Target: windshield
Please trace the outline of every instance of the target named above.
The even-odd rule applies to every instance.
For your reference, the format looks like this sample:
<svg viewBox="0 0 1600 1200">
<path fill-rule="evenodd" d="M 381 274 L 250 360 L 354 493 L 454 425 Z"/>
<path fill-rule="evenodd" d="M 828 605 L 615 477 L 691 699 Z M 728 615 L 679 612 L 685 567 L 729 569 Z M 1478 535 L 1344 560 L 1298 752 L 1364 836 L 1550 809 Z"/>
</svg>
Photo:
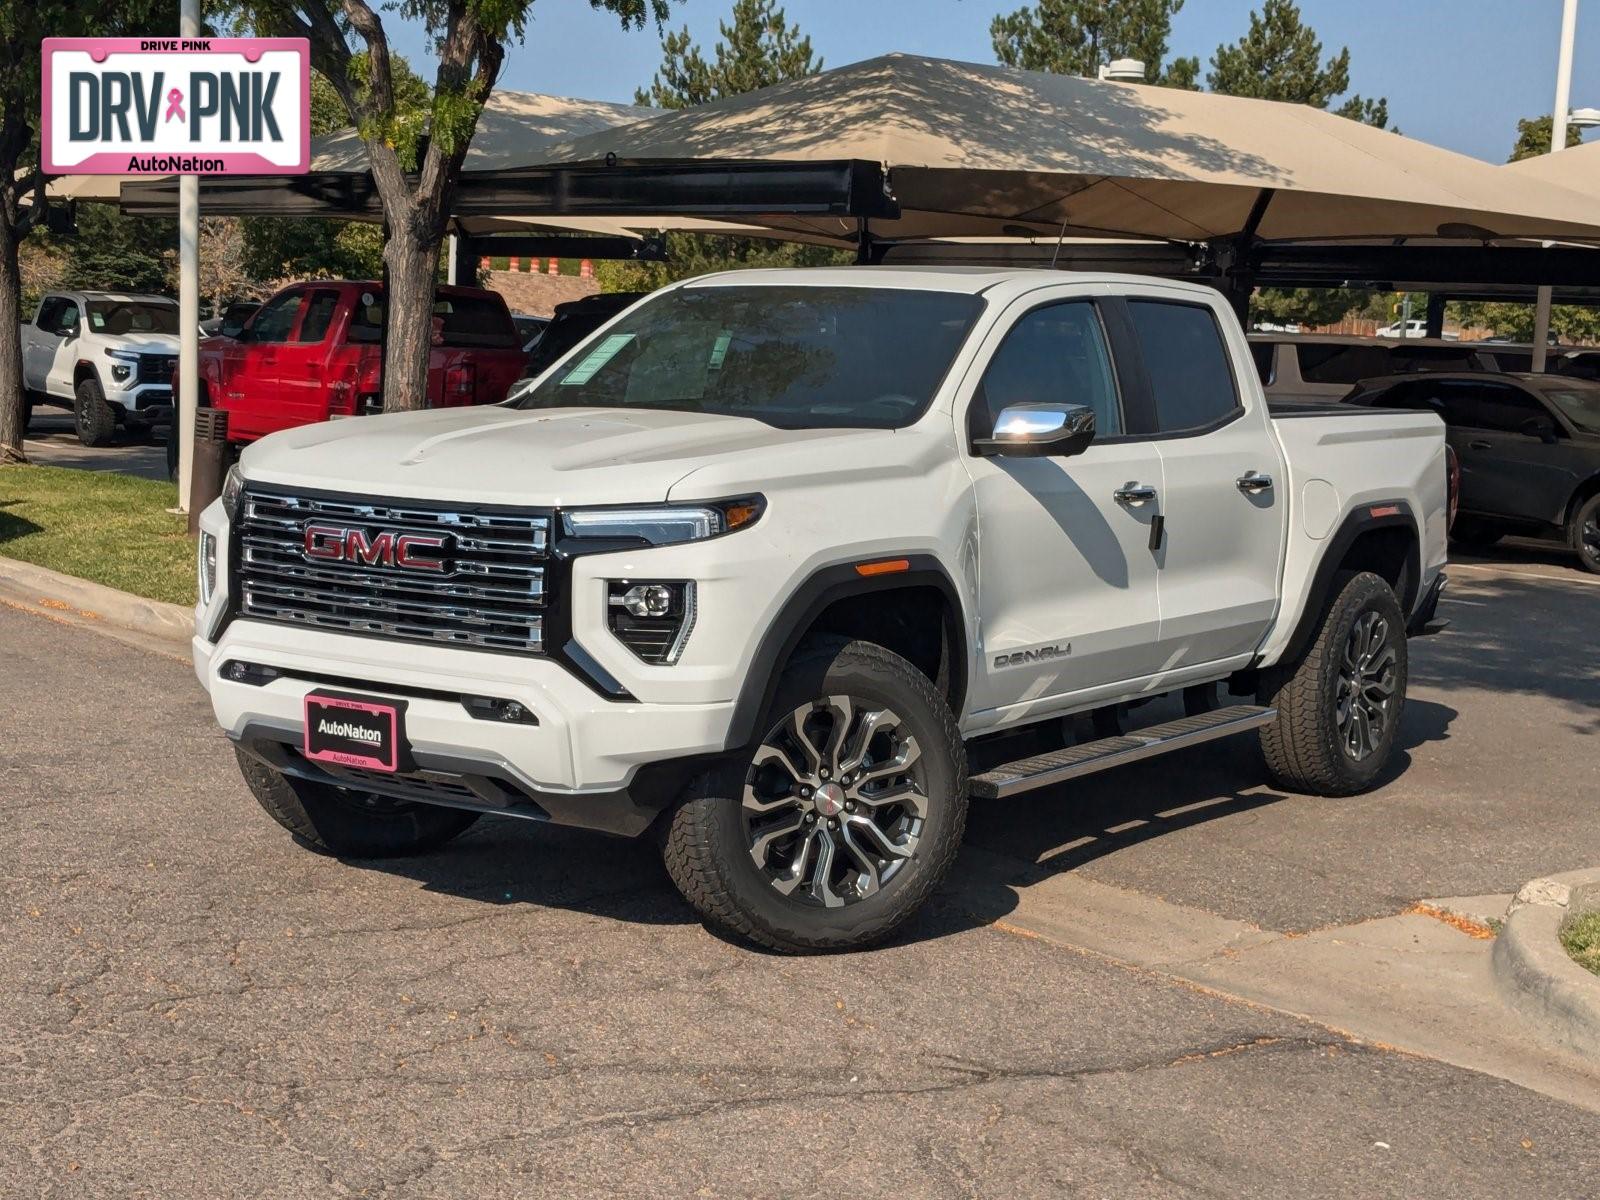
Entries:
<svg viewBox="0 0 1600 1200">
<path fill-rule="evenodd" d="M 94 331 L 114 335 L 134 333 L 153 333 L 174 334 L 178 332 L 178 309 L 176 305 L 150 301 L 90 301 L 87 307 L 89 324 Z"/>
<path fill-rule="evenodd" d="M 978 296 L 887 288 L 754 286 L 679 288 L 650 299 L 583 344 L 541 383 L 513 402 L 521 408 L 577 407 L 671 409 L 749 417 L 784 428 L 898 428 L 916 420 L 926 408 L 983 304 Z"/>
<path fill-rule="evenodd" d="M 1558 389 L 1549 389 L 1544 392 L 1545 396 L 1556 405 L 1574 426 L 1585 432 L 1600 433 L 1600 387 L 1577 387 L 1568 386 Z"/>
</svg>

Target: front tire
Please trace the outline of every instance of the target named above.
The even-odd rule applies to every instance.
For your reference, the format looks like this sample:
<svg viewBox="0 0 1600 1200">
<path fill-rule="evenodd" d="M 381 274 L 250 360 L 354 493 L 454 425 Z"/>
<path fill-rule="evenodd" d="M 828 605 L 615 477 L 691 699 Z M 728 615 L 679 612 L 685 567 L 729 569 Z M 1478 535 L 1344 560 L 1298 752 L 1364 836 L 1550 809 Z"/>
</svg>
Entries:
<svg viewBox="0 0 1600 1200">
<path fill-rule="evenodd" d="M 312 849 L 339 857 L 382 858 L 412 855 L 429 851 L 460 835 L 477 820 L 479 813 L 434 805 L 413 803 L 283 775 L 243 751 L 236 749 L 240 770 L 254 797 L 274 820 Z"/>
<path fill-rule="evenodd" d="M 1581 566 L 1589 572 L 1600 574 L 1600 494 L 1596 494 L 1580 505 L 1569 523 L 1568 536 L 1569 544 L 1578 557 Z"/>
<path fill-rule="evenodd" d="M 1404 616 L 1390 584 L 1372 572 L 1344 575 L 1336 582 L 1337 592 L 1310 645 L 1295 664 L 1265 673 L 1260 700 L 1278 708 L 1277 720 L 1261 729 L 1260 742 L 1269 771 L 1275 783 L 1294 791 L 1321 796 L 1348 796 L 1368 789 L 1387 764 L 1403 710 L 1408 674 L 1408 654 Z"/>
<path fill-rule="evenodd" d="M 76 431 L 79 441 L 86 447 L 96 448 L 110 445 L 115 435 L 116 425 L 115 413 L 104 397 L 100 383 L 96 378 L 90 377 L 83 380 L 76 388 L 74 410 Z"/>
<path fill-rule="evenodd" d="M 682 894 L 710 926 L 777 951 L 799 953 L 859 949 L 885 940 L 923 904 L 952 864 L 964 832 L 967 804 L 966 751 L 953 713 L 930 680 L 904 659 L 873 643 L 823 636 L 803 644 L 779 681 L 761 742 L 738 761 L 692 783 L 666 829 L 663 855 L 667 870 Z"/>
</svg>

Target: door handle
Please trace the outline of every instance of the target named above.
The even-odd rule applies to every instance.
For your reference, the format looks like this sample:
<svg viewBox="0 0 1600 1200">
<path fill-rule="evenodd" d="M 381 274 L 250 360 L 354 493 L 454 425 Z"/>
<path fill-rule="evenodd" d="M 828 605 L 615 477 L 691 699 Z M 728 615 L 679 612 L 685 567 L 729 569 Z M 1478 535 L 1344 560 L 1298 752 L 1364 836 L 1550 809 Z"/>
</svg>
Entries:
<svg viewBox="0 0 1600 1200">
<path fill-rule="evenodd" d="M 1137 504 L 1147 502 L 1155 499 L 1157 495 L 1157 489 L 1151 485 L 1129 483 L 1115 490 L 1114 497 L 1117 502 L 1123 504 Z"/>
<path fill-rule="evenodd" d="M 1248 494 L 1257 494 L 1269 490 L 1273 487 L 1272 476 L 1254 471 L 1250 471 L 1236 479 L 1236 485 L 1241 492 Z"/>
<path fill-rule="evenodd" d="M 1481 451 L 1492 449 L 1490 442 L 1479 440 L 1468 442 L 1468 448 Z"/>
</svg>

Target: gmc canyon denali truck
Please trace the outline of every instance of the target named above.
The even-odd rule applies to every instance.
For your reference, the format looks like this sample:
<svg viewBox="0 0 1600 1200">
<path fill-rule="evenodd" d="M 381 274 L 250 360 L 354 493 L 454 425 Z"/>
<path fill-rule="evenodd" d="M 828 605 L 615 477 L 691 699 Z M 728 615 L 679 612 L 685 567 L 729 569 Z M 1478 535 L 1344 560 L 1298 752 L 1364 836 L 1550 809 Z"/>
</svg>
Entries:
<svg viewBox="0 0 1600 1200">
<path fill-rule="evenodd" d="M 360 858 L 436 848 L 487 812 L 660 839 L 670 876 L 707 922 L 772 948 L 798 952 L 858 947 L 885 938 L 924 901 L 956 856 L 970 796 L 993 800 L 1229 734 L 1256 729 L 1272 777 L 1295 791 L 1338 796 L 1367 788 L 1388 762 L 1407 689 L 1407 633 L 1425 628 L 1443 586 L 1448 503 L 1443 425 L 1432 414 L 1345 407 L 1269 416 L 1244 334 L 1221 296 L 1198 286 L 1142 278 L 1019 270 L 845 268 L 725 273 L 670 286 L 617 316 L 500 406 L 377 417 L 290 430 L 251 445 L 202 523 L 194 663 L 253 793 L 276 820 L 314 849 Z M 1163 693 L 1182 693 L 1187 716 L 1128 730 L 1128 708 Z M 1072 742 L 1068 730 L 1092 724 L 1099 736 Z"/>
<path fill-rule="evenodd" d="M 179 347 L 177 303 L 162 296 L 100 292 L 52 292 L 42 297 L 33 322 L 21 328 L 24 384 L 29 414 L 36 403 L 52 403 L 72 408 L 78 439 L 86 446 L 108 445 L 120 424 L 132 432 L 146 432 L 154 424 L 170 422 L 173 404 L 172 379 Z"/>
</svg>

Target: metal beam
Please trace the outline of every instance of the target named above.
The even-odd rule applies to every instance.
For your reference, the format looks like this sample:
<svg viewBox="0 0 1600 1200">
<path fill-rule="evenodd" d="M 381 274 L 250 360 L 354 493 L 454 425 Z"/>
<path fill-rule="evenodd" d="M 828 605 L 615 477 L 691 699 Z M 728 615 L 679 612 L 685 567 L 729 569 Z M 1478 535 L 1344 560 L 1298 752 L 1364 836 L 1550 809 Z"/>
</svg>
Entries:
<svg viewBox="0 0 1600 1200">
<path fill-rule="evenodd" d="M 599 260 L 644 261 L 664 261 L 666 257 L 665 245 L 661 239 L 599 236 L 559 235 L 486 234 L 470 238 L 458 235 L 461 242 L 470 246 L 469 256 L 474 266 L 480 257 L 513 256 L 539 258 L 551 257 Z"/>
</svg>

